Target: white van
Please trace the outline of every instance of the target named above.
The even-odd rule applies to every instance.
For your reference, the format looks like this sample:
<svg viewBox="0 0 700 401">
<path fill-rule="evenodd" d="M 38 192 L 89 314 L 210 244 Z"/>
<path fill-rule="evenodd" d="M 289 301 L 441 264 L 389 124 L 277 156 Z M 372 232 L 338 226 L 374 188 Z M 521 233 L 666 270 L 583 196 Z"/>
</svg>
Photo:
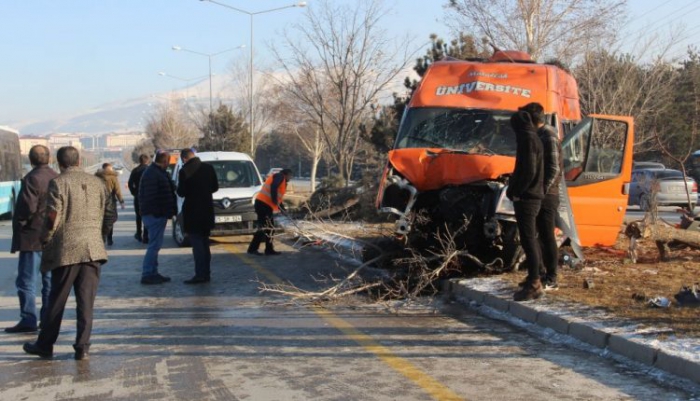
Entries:
<svg viewBox="0 0 700 401">
<path fill-rule="evenodd" d="M 214 166 L 218 180 L 219 190 L 213 194 L 215 221 L 215 227 L 212 232 L 212 236 L 251 234 L 255 232 L 255 223 L 257 216 L 254 210 L 254 195 L 261 190 L 262 181 L 258 170 L 252 159 L 247 154 L 236 152 L 199 152 L 195 154 L 201 161 Z M 177 201 L 178 213 L 177 217 L 173 223 L 173 237 L 178 246 L 188 246 L 189 242 L 183 230 L 181 212 L 184 199 L 179 196 Z M 177 187 L 179 174 L 183 164 L 179 159 L 172 173 L 172 179 Z"/>
</svg>

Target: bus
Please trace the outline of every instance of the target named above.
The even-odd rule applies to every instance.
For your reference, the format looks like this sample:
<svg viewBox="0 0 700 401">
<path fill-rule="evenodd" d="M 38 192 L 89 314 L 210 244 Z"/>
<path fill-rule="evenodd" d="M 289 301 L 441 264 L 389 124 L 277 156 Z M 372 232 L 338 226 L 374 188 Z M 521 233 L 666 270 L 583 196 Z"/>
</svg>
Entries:
<svg viewBox="0 0 700 401">
<path fill-rule="evenodd" d="M 18 131 L 8 127 L 0 126 L 0 217 L 5 218 L 11 218 L 13 214 L 16 200 L 19 193 L 22 175 L 19 136 Z"/>
</svg>

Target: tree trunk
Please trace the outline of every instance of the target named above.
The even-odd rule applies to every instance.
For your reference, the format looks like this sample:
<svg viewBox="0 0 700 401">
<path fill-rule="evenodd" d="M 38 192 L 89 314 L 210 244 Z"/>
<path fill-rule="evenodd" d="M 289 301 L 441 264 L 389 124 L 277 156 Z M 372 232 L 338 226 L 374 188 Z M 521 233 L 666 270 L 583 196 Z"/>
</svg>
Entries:
<svg viewBox="0 0 700 401">
<path fill-rule="evenodd" d="M 317 169 L 319 162 L 320 158 L 316 155 L 313 155 L 312 159 L 311 174 L 311 192 L 314 193 L 316 188 L 316 179 Z"/>
</svg>

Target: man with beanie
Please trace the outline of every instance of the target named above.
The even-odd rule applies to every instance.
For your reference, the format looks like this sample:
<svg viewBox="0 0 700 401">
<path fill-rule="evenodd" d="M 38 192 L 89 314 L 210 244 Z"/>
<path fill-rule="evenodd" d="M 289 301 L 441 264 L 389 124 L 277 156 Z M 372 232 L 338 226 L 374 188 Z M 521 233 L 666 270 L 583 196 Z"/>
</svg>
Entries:
<svg viewBox="0 0 700 401">
<path fill-rule="evenodd" d="M 543 294 L 540 278 L 540 267 L 542 263 L 541 249 L 537 236 L 536 219 L 544 196 L 543 181 L 543 147 L 530 116 L 526 111 L 520 109 L 511 116 L 511 125 L 515 133 L 517 146 L 516 153 L 515 167 L 509 181 L 506 195 L 513 203 L 522 248 L 525 252 L 528 271 L 528 276 L 522 288 L 514 294 L 514 301 L 524 301 L 540 298 Z"/>
</svg>

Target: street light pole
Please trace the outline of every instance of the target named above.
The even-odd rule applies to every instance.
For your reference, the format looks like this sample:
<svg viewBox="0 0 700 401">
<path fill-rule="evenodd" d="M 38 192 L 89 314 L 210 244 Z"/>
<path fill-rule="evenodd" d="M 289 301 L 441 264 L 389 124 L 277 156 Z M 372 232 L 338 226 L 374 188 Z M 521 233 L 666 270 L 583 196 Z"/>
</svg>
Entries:
<svg viewBox="0 0 700 401">
<path fill-rule="evenodd" d="M 208 58 L 209 76 L 209 91 L 210 117 L 213 113 L 212 90 L 212 58 L 223 53 L 238 49 L 244 48 L 246 45 L 241 45 L 236 47 L 224 50 L 214 53 L 206 53 L 195 51 L 177 46 L 172 46 L 172 50 L 177 51 L 182 51 L 187 52 L 206 57 Z"/>
<path fill-rule="evenodd" d="M 251 141 L 251 156 L 254 156 L 254 120 L 253 93 L 254 89 L 253 80 L 253 34 L 254 32 L 253 28 L 254 16 L 260 14 L 268 13 L 289 8 L 298 7 L 305 7 L 307 4 L 304 0 L 297 3 L 286 6 L 260 11 L 251 12 L 238 8 L 213 0 L 199 0 L 202 1 L 207 1 L 238 12 L 249 15 L 250 19 L 250 57 L 249 92 L 249 105 L 250 111 L 249 122 L 249 126 Z"/>
</svg>

